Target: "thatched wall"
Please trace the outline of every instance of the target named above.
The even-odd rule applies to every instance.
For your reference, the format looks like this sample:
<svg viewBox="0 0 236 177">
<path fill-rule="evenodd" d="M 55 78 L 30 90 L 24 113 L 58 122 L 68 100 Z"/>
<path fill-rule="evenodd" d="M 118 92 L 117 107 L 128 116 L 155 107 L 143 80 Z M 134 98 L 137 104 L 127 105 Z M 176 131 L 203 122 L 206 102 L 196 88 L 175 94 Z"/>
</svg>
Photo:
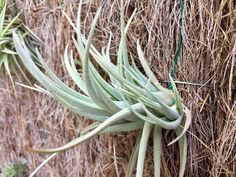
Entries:
<svg viewBox="0 0 236 177">
<path fill-rule="evenodd" d="M 236 73 L 235 66 L 236 44 L 235 32 L 236 18 L 235 2 L 233 0 L 215 1 L 197 0 L 199 1 L 184 1 L 183 34 L 183 45 L 179 59 L 176 80 L 193 84 L 178 84 L 178 88 L 185 104 L 192 110 L 193 121 L 188 133 L 188 159 L 186 176 L 200 177 L 205 176 L 234 176 L 236 172 L 235 162 L 236 156 L 236 105 L 235 101 Z M 32 172 L 47 156 L 31 153 L 25 150 L 27 146 L 42 147 L 57 147 L 75 138 L 80 130 L 90 122 L 74 114 L 46 96 L 16 85 L 17 97 L 15 97 L 9 79 L 1 77 L 0 105 L 1 109 L 0 114 L 0 164 L 7 164 L 19 161 L 27 161 L 28 173 Z M 128 32 L 128 47 L 134 57 L 136 57 L 136 40 L 140 41 L 152 68 L 159 79 L 163 81 L 168 80 L 168 74 L 173 68 L 172 62 L 177 46 L 179 35 L 179 0 L 153 1 L 140 1 L 126 0 L 126 21 L 136 7 L 137 13 Z M 71 177 L 80 176 L 90 177 L 95 176 L 99 177 L 104 176 L 124 176 L 137 132 L 127 134 L 109 135 L 102 135 L 74 149 L 60 155 L 43 168 L 37 175 L 41 177 L 55 176 L 60 177 Z M 16 0 L 18 9 L 23 10 L 22 18 L 24 18 L 27 25 L 33 29 L 44 42 L 41 51 L 45 59 L 58 76 L 65 82 L 74 87 L 63 65 L 62 58 L 65 46 L 69 42 L 74 32 L 61 12 L 62 9 L 73 19 L 75 20 L 78 3 L 77 1 L 50 0 Z M 99 48 L 105 45 L 111 32 L 113 33 L 112 42 L 112 55 L 114 59 L 119 40 L 119 1 L 106 0 L 97 27 L 93 43 Z M 169 147 L 165 145 L 162 161 L 162 177 L 178 176 L 178 149 L 176 144 Z M 101 1 L 89 1 L 84 2 L 82 17 L 82 28 L 87 35 L 92 17 Z M 146 161 L 145 176 L 149 177 L 153 176 L 152 170 L 153 166 L 151 151 L 152 145 L 150 144 Z M 175 137 L 172 132 L 164 131 L 165 144 Z M 20 80 L 15 76 L 15 80 Z"/>
</svg>

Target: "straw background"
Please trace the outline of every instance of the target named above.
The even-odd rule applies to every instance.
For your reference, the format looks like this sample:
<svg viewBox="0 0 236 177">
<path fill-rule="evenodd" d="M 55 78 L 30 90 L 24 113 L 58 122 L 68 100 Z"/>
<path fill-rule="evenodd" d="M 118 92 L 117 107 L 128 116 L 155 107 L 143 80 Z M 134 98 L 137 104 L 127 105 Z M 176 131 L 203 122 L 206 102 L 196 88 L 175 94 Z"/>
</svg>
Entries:
<svg viewBox="0 0 236 177">
<path fill-rule="evenodd" d="M 235 65 L 236 45 L 236 2 L 232 0 L 215 1 L 211 0 L 199 0 L 195 1 L 184 1 L 183 30 L 183 42 L 175 80 L 185 82 L 203 84 L 199 86 L 192 84 L 178 84 L 178 88 L 185 104 L 192 110 L 192 123 L 188 133 L 188 161 L 185 176 L 192 177 L 210 176 L 215 177 L 233 177 L 236 173 L 236 69 Z M 28 168 L 26 177 L 48 156 L 27 152 L 26 147 L 57 147 L 74 139 L 85 126 L 92 122 L 74 114 L 52 99 L 44 95 L 16 85 L 17 95 L 15 97 L 10 80 L 6 77 L 0 77 L 0 166 L 18 162 L 26 161 Z M 157 78 L 162 81 L 169 80 L 168 75 L 173 67 L 173 60 L 177 47 L 179 36 L 179 19 L 180 11 L 179 0 L 151 0 L 143 1 L 125 0 L 125 18 L 126 22 L 136 7 L 137 13 L 131 24 L 127 38 L 128 48 L 132 56 L 136 59 L 136 41 L 139 39 L 148 61 Z M 90 141 L 73 149 L 61 154 L 48 164 L 38 173 L 37 177 L 102 177 L 125 176 L 129 158 L 131 154 L 137 132 L 106 135 L 97 136 Z M 40 50 L 48 64 L 62 80 L 73 88 L 78 89 L 71 80 L 63 64 L 63 55 L 66 44 L 71 43 L 71 37 L 75 33 L 60 10 L 64 10 L 75 21 L 79 1 L 73 0 L 15 0 L 18 11 L 23 10 L 21 17 L 25 22 L 40 38 L 44 43 Z M 119 23 L 119 0 L 107 0 L 103 2 L 103 8 L 92 43 L 100 50 L 107 42 L 111 31 L 112 33 L 112 46 L 111 55 L 115 61 L 116 53 L 120 38 Z M 170 131 L 163 131 L 164 141 L 162 161 L 162 177 L 178 176 L 178 148 L 177 144 L 167 147 L 168 142 L 174 138 L 174 134 Z M 88 34 L 93 16 L 101 3 L 99 0 L 84 0 L 81 25 L 84 34 Z M 153 177 L 152 144 L 148 147 L 144 173 L 145 177 Z M 26 83 L 20 76 L 14 75 L 15 81 Z M 31 78 L 32 84 L 37 83 Z"/>
</svg>

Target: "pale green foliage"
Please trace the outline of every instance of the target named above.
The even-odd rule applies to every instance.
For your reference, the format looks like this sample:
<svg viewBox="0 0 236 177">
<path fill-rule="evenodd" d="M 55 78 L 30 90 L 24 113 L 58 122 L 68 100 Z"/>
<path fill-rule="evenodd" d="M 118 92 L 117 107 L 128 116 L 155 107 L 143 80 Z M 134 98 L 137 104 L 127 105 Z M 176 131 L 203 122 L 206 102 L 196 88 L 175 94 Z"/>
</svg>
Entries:
<svg viewBox="0 0 236 177">
<path fill-rule="evenodd" d="M 3 0 L 1 0 L 0 3 L 0 70 L 5 70 L 5 71 L 9 76 L 14 87 L 13 80 L 11 75 L 11 71 L 17 68 L 20 72 L 24 75 L 19 63 L 19 59 L 14 47 L 12 36 L 13 31 L 17 31 L 25 41 L 29 49 L 32 47 L 31 41 L 39 41 L 39 39 L 25 26 L 23 24 L 18 18 L 20 16 L 20 12 L 17 16 L 13 17 L 12 18 L 12 14 L 7 7 L 7 1 Z"/>
<path fill-rule="evenodd" d="M 14 164 L 6 166 L 1 169 L 2 171 L 2 173 L 3 177 L 23 177 L 27 167 L 26 164 L 20 163 L 16 164 Z"/>
<path fill-rule="evenodd" d="M 77 21 L 75 25 L 65 13 L 65 15 L 73 27 L 77 34 L 77 40 L 74 39 L 74 44 L 79 54 L 83 69 L 83 73 L 78 73 L 73 55 L 73 53 L 68 51 L 68 45 L 66 48 L 64 57 L 65 65 L 71 77 L 81 90 L 81 93 L 70 88 L 59 79 L 55 75 L 46 64 L 38 51 L 37 56 L 46 74 L 35 64 L 30 53 L 25 44 L 15 33 L 14 36 L 14 42 L 17 52 L 26 68 L 44 88 L 39 90 L 53 97 L 69 108 L 74 112 L 89 118 L 97 122 L 86 128 L 81 136 L 61 147 L 53 149 L 33 149 L 33 151 L 47 153 L 54 153 L 37 168 L 31 175 L 32 176 L 45 164 L 59 153 L 75 146 L 93 137 L 98 134 L 103 133 L 126 131 L 141 129 L 142 131 L 138 137 L 130 162 L 127 176 L 131 176 L 137 161 L 137 170 L 136 177 L 142 177 L 146 151 L 149 138 L 151 134 L 153 135 L 155 175 L 156 177 L 160 176 L 161 139 L 162 133 L 162 128 L 175 130 L 177 137 L 173 142 L 179 141 L 180 155 L 180 169 L 179 176 L 183 177 L 186 161 L 186 157 L 187 145 L 185 132 L 187 131 L 191 121 L 191 116 L 184 117 L 184 112 L 180 97 L 173 81 L 172 80 L 173 92 L 161 86 L 150 69 L 138 42 L 137 43 L 137 50 L 140 62 L 145 72 L 145 75 L 139 71 L 133 60 L 131 65 L 128 59 L 128 55 L 126 44 L 126 34 L 128 30 L 128 26 L 132 19 L 129 20 L 126 27 L 124 23 L 124 9 L 122 0 L 121 5 L 121 40 L 117 56 L 117 66 L 110 61 L 110 56 L 109 52 L 111 43 L 111 36 L 107 46 L 100 52 L 91 44 L 94 31 L 101 9 L 99 9 L 92 23 L 89 35 L 87 40 L 81 33 L 80 24 L 80 16 L 82 3 L 80 3 Z M 106 72 L 110 79 L 109 82 L 104 80 L 90 60 L 91 55 L 93 60 Z"/>
</svg>

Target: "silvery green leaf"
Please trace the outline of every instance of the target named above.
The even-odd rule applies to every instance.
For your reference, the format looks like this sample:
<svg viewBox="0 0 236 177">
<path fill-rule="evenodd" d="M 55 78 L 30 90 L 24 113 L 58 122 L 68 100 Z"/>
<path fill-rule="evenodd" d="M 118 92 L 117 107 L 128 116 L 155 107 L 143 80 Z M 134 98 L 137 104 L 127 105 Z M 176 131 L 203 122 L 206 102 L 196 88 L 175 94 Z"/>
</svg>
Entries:
<svg viewBox="0 0 236 177">
<path fill-rule="evenodd" d="M 180 96 L 175 84 L 171 76 L 169 76 L 170 78 L 174 93 L 176 101 L 176 103 L 177 107 L 176 107 L 178 111 L 179 111 L 182 116 L 183 114 L 183 108 Z"/>
<path fill-rule="evenodd" d="M 5 1 L 3 8 L 1 9 L 0 18 L 0 37 L 1 37 L 4 35 L 2 34 L 4 22 L 5 17 L 6 5 L 7 4 Z"/>
<path fill-rule="evenodd" d="M 0 31 L 0 37 L 4 36 L 11 27 L 16 20 L 17 20 L 21 13 L 18 14 L 18 15 L 13 18 L 10 22 L 10 24 L 9 22 L 5 28 L 1 30 L 1 28 L 0 26 L 0 29 L 1 33 Z"/>
<path fill-rule="evenodd" d="M 167 117 L 163 119 L 161 119 L 155 115 L 150 111 L 143 105 L 143 108 L 145 112 L 147 115 L 147 117 L 149 117 L 156 122 L 155 123 L 155 124 L 167 129 L 175 129 L 180 126 L 180 124 L 182 120 L 182 116 L 180 116 L 175 120 L 172 121 L 168 120 L 168 118 Z"/>
<path fill-rule="evenodd" d="M 182 128 L 182 132 L 180 133 L 179 134 L 175 139 L 168 144 L 169 145 L 173 144 L 174 143 L 179 140 L 183 135 L 184 137 L 184 135 L 187 131 L 191 123 L 192 119 L 191 111 L 186 107 L 185 108 L 185 115 L 183 123 L 184 123 L 184 127 Z M 180 127 L 179 129 L 181 129 Z"/>
<path fill-rule="evenodd" d="M 16 52 L 7 48 L 3 48 L 5 49 L 1 50 L 1 52 L 7 54 L 14 55 L 18 54 Z"/>
<path fill-rule="evenodd" d="M 45 62 L 42 57 L 38 51 L 37 49 L 36 52 L 39 62 L 42 64 L 43 67 L 49 75 L 50 77 L 57 86 L 61 88 L 60 89 L 67 93 L 70 93 L 68 94 L 72 95 L 77 98 L 83 100 L 87 102 L 92 102 L 92 100 L 88 97 L 78 92 L 77 92 L 69 87 L 60 80 L 53 72 L 48 66 Z M 30 54 L 28 58 L 29 59 L 32 61 L 31 64 L 34 65 L 35 65 L 32 60 L 31 59 Z M 37 69 L 36 65 L 34 68 L 37 70 Z M 41 71 L 39 72 L 44 75 Z M 24 48 L 26 49 L 26 47 Z M 26 51 L 28 50 L 24 50 Z"/>
<path fill-rule="evenodd" d="M 180 154 L 180 162 L 179 177 L 184 177 L 184 174 L 187 161 L 187 138 L 185 133 L 178 141 Z M 175 130 L 177 131 L 176 132 L 177 136 L 180 136 L 181 132 L 181 129 L 179 128 Z"/>
<path fill-rule="evenodd" d="M 156 125 L 155 126 L 153 132 L 153 149 L 154 153 L 153 151 L 154 156 L 153 154 L 154 162 L 154 173 L 155 177 L 160 177 L 161 164 L 161 160 L 162 144 L 161 142 L 162 138 L 162 128 L 160 126 Z"/>
<path fill-rule="evenodd" d="M 103 116 L 108 116 L 109 114 L 100 109 L 96 105 L 92 103 L 82 99 L 84 96 L 79 93 L 78 93 L 76 98 L 74 95 L 67 91 L 62 90 L 60 86 L 59 88 L 57 84 L 45 76 L 38 68 L 34 63 L 31 58 L 29 53 L 25 47 L 25 46 L 20 43 L 19 39 L 16 34 L 13 34 L 14 41 L 16 49 L 18 53 L 21 58 L 23 63 L 28 70 L 45 88 L 57 99 L 63 103 L 68 106 L 70 106 L 71 109 L 75 111 L 76 109 L 74 108 L 76 108 L 82 111 L 81 114 L 84 112 L 89 115 L 92 111 L 96 116 L 96 114 L 100 114 Z M 64 87 L 69 90 L 65 85 Z M 58 83 L 62 85 L 62 83 L 58 82 Z M 81 97 L 81 98 L 78 97 L 82 96 Z"/>
<path fill-rule="evenodd" d="M 71 61 L 75 62 L 73 60 L 73 56 L 71 52 L 70 59 L 71 59 L 69 62 L 68 53 L 67 55 L 68 49 L 68 44 L 65 49 L 64 58 L 64 62 L 68 72 L 73 80 L 77 85 L 83 92 L 84 93 L 87 95 L 88 95 L 88 93 L 86 89 L 85 84 L 82 78 L 77 71 L 75 67 L 75 64 L 74 63 L 70 63 L 70 61 Z"/>
<path fill-rule="evenodd" d="M 133 172 L 135 167 L 138 156 L 139 149 L 140 145 L 141 135 L 142 131 L 141 133 L 140 131 L 136 141 L 135 145 L 132 149 L 132 153 L 130 158 L 128 168 L 126 177 L 131 177 L 133 176 Z"/>
<path fill-rule="evenodd" d="M 140 142 L 139 153 L 138 152 L 137 168 L 136 177 L 141 177 L 143 176 L 143 172 L 145 156 L 148 142 L 149 136 L 151 132 L 153 125 L 153 124 L 148 123 L 150 122 L 145 122 L 143 129 L 141 138 Z"/>
<path fill-rule="evenodd" d="M 134 10 L 127 23 L 125 27 L 125 34 L 127 34 L 129 27 L 134 17 L 137 10 L 138 9 L 134 9 Z"/>
<path fill-rule="evenodd" d="M 135 130 L 143 128 L 144 122 L 145 121 L 139 121 L 141 120 L 127 123 L 125 123 L 113 125 L 104 129 L 101 133 L 112 133 L 117 132 L 115 133 L 120 132 L 126 132 Z"/>
<path fill-rule="evenodd" d="M 152 75 L 154 75 L 150 68 L 149 68 L 148 64 L 145 59 L 144 56 L 143 52 L 140 46 L 138 40 L 137 43 L 137 48 L 138 56 L 140 57 L 138 57 L 145 72 L 148 77 Z M 169 92 L 168 89 L 163 88 L 159 82 L 155 77 L 152 77 L 152 83 L 161 91 L 165 93 L 168 93 Z"/>
<path fill-rule="evenodd" d="M 89 97 L 100 107 L 108 112 L 112 111 L 114 110 L 111 110 L 100 96 L 101 95 L 97 94 L 96 89 L 102 94 L 103 94 L 102 90 L 99 90 L 99 88 L 95 88 L 93 84 L 92 83 L 92 79 L 89 72 L 89 55 L 90 45 L 92 41 L 92 39 L 96 24 L 97 21 L 101 10 L 101 7 L 97 12 L 95 17 L 92 23 L 91 28 L 89 33 L 88 42 L 86 46 L 85 51 L 83 65 L 83 77 L 87 91 L 88 91 Z M 108 98 L 104 100 L 109 100 Z"/>
<path fill-rule="evenodd" d="M 148 122 L 162 127 L 166 129 L 174 129 L 179 126 L 181 121 L 181 116 L 180 118 L 176 120 L 171 122 L 165 117 L 163 117 L 161 118 L 154 115 L 144 107 L 143 108 L 144 110 L 147 115 L 145 116 L 141 114 L 134 110 L 131 110 L 133 113 L 141 119 Z"/>
</svg>

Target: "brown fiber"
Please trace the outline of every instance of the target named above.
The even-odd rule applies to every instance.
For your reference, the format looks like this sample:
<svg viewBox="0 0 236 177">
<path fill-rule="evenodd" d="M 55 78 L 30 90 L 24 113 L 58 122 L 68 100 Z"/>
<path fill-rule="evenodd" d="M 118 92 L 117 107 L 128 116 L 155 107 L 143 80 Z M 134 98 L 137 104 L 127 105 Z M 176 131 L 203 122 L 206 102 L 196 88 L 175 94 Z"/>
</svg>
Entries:
<svg viewBox="0 0 236 177">
<path fill-rule="evenodd" d="M 176 76 L 176 80 L 186 82 L 178 85 L 183 101 L 192 111 L 193 121 L 188 133 L 188 161 L 185 176 L 204 177 L 233 177 L 236 172 L 236 72 L 235 64 L 236 46 L 236 2 L 232 0 L 213 1 L 199 0 L 184 1 L 183 30 L 183 45 L 179 59 Z M 48 156 L 28 152 L 26 147 L 57 147 L 75 138 L 83 128 L 91 122 L 74 114 L 49 97 L 16 85 L 17 99 L 12 92 L 12 86 L 8 79 L 1 75 L 0 84 L 0 162 L 1 166 L 26 160 L 29 174 Z M 141 43 L 151 67 L 165 86 L 173 66 L 172 63 L 177 46 L 179 35 L 179 17 L 180 13 L 179 0 L 164 0 L 142 1 L 126 0 L 126 22 L 135 8 L 137 8 L 137 12 L 128 32 L 128 47 L 133 57 L 136 58 L 136 42 L 138 38 Z M 53 160 L 38 173 L 37 177 L 102 177 L 125 176 L 128 162 L 135 140 L 136 132 L 122 134 L 102 135 L 92 140 L 62 154 Z M 75 34 L 61 11 L 62 9 L 73 19 L 75 19 L 78 5 L 78 1 L 72 0 L 16 0 L 18 9 L 23 11 L 22 17 L 28 26 L 33 29 L 44 42 L 44 46 L 41 47 L 41 52 L 49 65 L 63 81 L 76 89 L 68 75 L 62 61 L 65 45 L 71 42 L 71 36 Z M 93 42 L 99 49 L 107 43 L 110 31 L 113 33 L 111 54 L 115 60 L 116 50 L 120 40 L 119 25 L 119 0 L 105 0 L 103 4 L 103 9 L 96 30 Z M 162 177 L 178 176 L 178 148 L 177 144 L 166 146 L 175 136 L 169 131 L 165 131 L 162 161 Z M 100 0 L 88 1 L 84 1 L 81 24 L 84 33 L 87 34 L 94 14 L 100 3 Z M 152 144 L 148 147 L 145 168 L 145 177 L 153 177 Z M 16 81 L 26 83 L 18 79 L 14 76 Z"/>
</svg>

